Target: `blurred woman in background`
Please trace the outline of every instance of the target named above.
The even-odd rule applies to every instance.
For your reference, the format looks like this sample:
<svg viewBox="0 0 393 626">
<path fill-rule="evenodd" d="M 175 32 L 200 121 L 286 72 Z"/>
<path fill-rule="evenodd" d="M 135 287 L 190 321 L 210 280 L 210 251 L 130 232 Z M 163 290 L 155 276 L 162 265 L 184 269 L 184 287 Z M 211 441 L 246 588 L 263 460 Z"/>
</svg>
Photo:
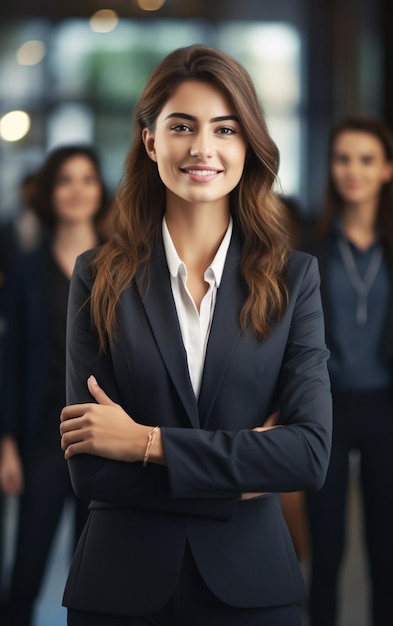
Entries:
<svg viewBox="0 0 393 626">
<path fill-rule="evenodd" d="M 393 585 L 392 559 L 393 555 L 393 402 L 392 381 L 393 334 L 392 291 L 393 239 L 393 141 L 389 130 L 377 120 L 359 117 L 344 120 L 333 128 L 330 141 L 329 178 L 326 206 L 319 225 L 319 242 L 315 252 L 319 258 L 327 342 L 331 355 L 328 365 L 332 384 L 334 415 L 332 455 L 326 481 L 321 491 L 308 494 L 307 499 L 312 545 L 310 616 L 312 626 L 332 626 L 337 623 L 337 605 L 338 581 L 345 545 L 346 509 L 351 450 L 360 452 L 360 471 L 365 537 L 371 586 L 372 626 L 387 626 L 392 621 L 391 596 Z"/>
<path fill-rule="evenodd" d="M 78 538 L 87 516 L 87 503 L 76 500 L 72 490 L 67 467 L 59 443 L 58 415 L 65 401 L 65 346 L 66 314 L 69 284 L 76 257 L 84 251 L 97 245 L 100 241 L 98 222 L 107 210 L 107 197 L 97 156 L 92 148 L 85 146 L 65 146 L 51 152 L 37 175 L 33 208 L 41 219 L 47 235 L 36 250 L 27 254 L 18 255 L 10 276 L 6 298 L 5 372 L 4 377 L 5 413 L 1 445 L 0 484 L 4 493 L 14 497 L 21 495 L 15 561 L 5 611 L 5 621 L 7 625 L 29 626 L 32 622 L 34 603 L 38 595 L 51 545 L 67 498 L 72 497 L 75 502 L 75 540 Z"/>
</svg>

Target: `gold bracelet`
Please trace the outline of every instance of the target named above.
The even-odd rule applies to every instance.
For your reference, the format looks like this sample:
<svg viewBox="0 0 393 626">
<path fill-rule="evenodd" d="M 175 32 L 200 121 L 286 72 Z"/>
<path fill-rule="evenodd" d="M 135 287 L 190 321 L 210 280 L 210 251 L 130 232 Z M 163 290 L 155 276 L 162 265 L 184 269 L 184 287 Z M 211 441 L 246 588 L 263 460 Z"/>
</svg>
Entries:
<svg viewBox="0 0 393 626">
<path fill-rule="evenodd" d="M 156 432 L 159 430 L 159 426 L 155 426 L 148 434 L 148 439 L 145 454 L 143 460 L 143 467 L 146 467 L 147 463 L 149 459 L 151 449 Z"/>
</svg>

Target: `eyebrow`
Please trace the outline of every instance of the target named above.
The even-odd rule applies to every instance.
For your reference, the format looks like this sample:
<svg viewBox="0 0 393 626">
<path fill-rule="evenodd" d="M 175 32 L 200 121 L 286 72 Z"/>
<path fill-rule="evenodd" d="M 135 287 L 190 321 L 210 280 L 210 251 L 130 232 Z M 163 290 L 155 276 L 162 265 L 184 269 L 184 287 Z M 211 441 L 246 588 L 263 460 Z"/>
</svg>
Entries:
<svg viewBox="0 0 393 626">
<path fill-rule="evenodd" d="M 366 158 L 373 159 L 377 158 L 377 155 L 373 153 L 369 152 L 365 152 L 356 156 L 362 159 Z M 344 150 L 333 150 L 332 155 L 335 156 L 342 156 L 346 157 L 351 156 Z"/>
<path fill-rule="evenodd" d="M 184 113 L 179 112 L 175 112 L 168 115 L 165 120 L 172 118 L 178 118 L 185 119 L 191 121 L 197 121 L 197 118 L 191 115 Z M 240 123 L 240 121 L 238 117 L 234 115 L 230 115 L 226 116 L 220 116 L 212 118 L 208 122 L 213 123 L 224 121 L 234 121 Z"/>
</svg>

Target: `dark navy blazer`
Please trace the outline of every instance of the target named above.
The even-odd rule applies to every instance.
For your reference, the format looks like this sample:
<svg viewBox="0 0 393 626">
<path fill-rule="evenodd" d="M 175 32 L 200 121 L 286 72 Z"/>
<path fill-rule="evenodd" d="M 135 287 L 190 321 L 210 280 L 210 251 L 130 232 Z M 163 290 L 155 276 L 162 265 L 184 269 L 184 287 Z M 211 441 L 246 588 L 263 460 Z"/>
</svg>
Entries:
<svg viewBox="0 0 393 626">
<path fill-rule="evenodd" d="M 257 340 L 251 332 L 241 333 L 238 316 L 247 293 L 240 273 L 240 241 L 233 235 L 216 301 L 199 399 L 193 393 L 162 244 L 151 262 L 148 290 L 142 289 L 137 279 L 121 295 L 118 312 L 119 336 L 106 354 L 97 357 L 97 335 L 91 328 L 88 298 L 91 286 L 88 254 L 78 259 L 71 285 L 68 318 L 67 403 L 91 402 L 85 380 L 93 373 L 107 394 L 138 422 L 161 427 L 168 466 L 118 462 L 89 455 L 77 455 L 68 462 L 74 489 L 81 497 L 91 499 L 91 513 L 74 557 L 64 596 L 64 605 L 75 609 L 116 614 L 137 614 L 156 610 L 167 602 L 175 588 L 186 540 L 190 546 L 201 574 L 212 592 L 229 605 L 248 607 L 283 605 L 301 600 L 306 591 L 297 559 L 280 507 L 278 492 L 321 488 L 326 474 L 331 444 L 331 400 L 317 262 L 311 255 L 293 251 L 288 264 L 289 307 L 266 341 Z M 253 432 L 278 407 L 284 427 L 261 433 Z M 239 501 L 242 492 L 270 492 L 259 499 Z"/>
<path fill-rule="evenodd" d="M 45 240 L 34 252 L 17 255 L 9 275 L 5 299 L 6 305 L 6 325 L 4 356 L 4 413 L 3 434 L 11 434 L 17 438 L 23 457 L 34 448 L 36 428 L 40 420 L 48 374 L 48 346 L 49 302 L 51 297 L 48 271 L 51 261 L 49 242 Z"/>
</svg>

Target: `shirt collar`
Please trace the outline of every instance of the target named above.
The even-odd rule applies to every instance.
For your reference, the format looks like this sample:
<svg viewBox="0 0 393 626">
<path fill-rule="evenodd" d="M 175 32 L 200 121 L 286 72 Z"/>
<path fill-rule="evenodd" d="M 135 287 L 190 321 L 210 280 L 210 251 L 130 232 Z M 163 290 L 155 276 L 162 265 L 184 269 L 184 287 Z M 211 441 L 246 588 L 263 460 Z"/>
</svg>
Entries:
<svg viewBox="0 0 393 626">
<path fill-rule="evenodd" d="M 164 215 L 162 223 L 162 231 L 163 241 L 167 263 L 170 273 L 174 278 L 178 276 L 179 270 L 182 274 L 186 268 L 185 264 L 180 258 L 173 243 Z M 211 264 L 207 269 L 206 272 L 210 270 L 213 274 L 217 287 L 219 287 L 222 277 L 226 258 L 232 234 L 233 226 L 233 221 L 231 215 L 229 223 L 223 239 Z"/>
</svg>

